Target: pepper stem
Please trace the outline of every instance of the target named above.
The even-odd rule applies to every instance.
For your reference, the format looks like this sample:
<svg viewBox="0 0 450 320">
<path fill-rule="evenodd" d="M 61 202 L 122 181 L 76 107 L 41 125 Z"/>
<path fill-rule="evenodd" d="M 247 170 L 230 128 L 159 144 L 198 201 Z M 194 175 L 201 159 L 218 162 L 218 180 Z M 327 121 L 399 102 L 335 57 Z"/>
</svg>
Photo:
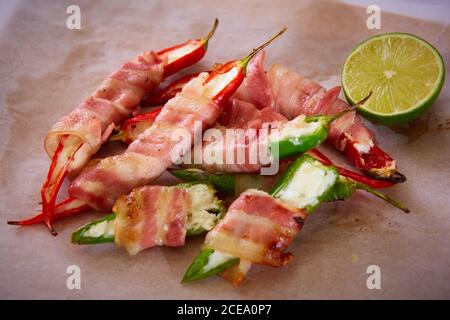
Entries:
<svg viewBox="0 0 450 320">
<path fill-rule="evenodd" d="M 266 47 L 273 41 L 277 38 L 281 36 L 287 29 L 285 26 L 282 30 L 272 37 L 270 39 L 260 46 L 252 51 L 252 52 L 241 60 L 240 61 L 241 64 L 243 69 L 244 75 L 246 72 L 246 68 L 250 60 L 262 50 Z"/>
<path fill-rule="evenodd" d="M 373 92 L 371 91 L 367 96 L 355 104 L 350 107 L 350 108 L 340 112 L 334 114 L 328 117 L 328 122 L 331 122 L 350 112 L 354 111 L 355 109 L 366 102 L 371 96 Z"/>
<path fill-rule="evenodd" d="M 205 48 L 205 50 L 207 50 L 208 42 L 213 36 L 218 26 L 219 22 L 220 21 L 216 18 L 212 27 L 208 34 L 203 38 L 201 40 L 202 43 Z"/>
<path fill-rule="evenodd" d="M 403 205 L 391 198 L 387 195 L 380 192 L 362 183 L 357 182 L 356 185 L 357 189 L 363 190 L 381 199 L 407 213 L 411 212 L 410 211 L 409 209 L 403 206 Z"/>
</svg>

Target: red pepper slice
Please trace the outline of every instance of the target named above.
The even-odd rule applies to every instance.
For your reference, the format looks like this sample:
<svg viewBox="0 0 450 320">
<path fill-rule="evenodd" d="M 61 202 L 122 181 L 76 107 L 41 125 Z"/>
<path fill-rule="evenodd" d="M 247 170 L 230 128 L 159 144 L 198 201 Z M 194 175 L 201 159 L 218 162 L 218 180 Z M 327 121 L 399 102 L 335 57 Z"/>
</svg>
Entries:
<svg viewBox="0 0 450 320">
<path fill-rule="evenodd" d="M 208 42 L 214 34 L 219 22 L 217 17 L 214 22 L 213 26 L 207 36 L 201 39 L 193 40 L 189 40 L 184 43 L 167 48 L 156 53 L 161 56 L 166 56 L 168 60 L 164 67 L 164 77 L 167 77 L 177 72 L 182 69 L 191 65 L 202 59 L 205 54 L 207 50 Z"/>
</svg>

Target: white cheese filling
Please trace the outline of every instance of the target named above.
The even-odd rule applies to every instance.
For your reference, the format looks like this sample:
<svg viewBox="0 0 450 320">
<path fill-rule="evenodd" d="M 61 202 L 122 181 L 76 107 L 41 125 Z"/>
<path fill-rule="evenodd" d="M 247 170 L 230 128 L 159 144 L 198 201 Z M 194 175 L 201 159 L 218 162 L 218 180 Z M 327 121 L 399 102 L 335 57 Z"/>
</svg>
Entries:
<svg viewBox="0 0 450 320">
<path fill-rule="evenodd" d="M 83 237 L 90 237 L 95 238 L 103 236 L 108 236 L 106 237 L 113 236 L 114 234 L 114 218 L 113 220 L 105 221 L 96 224 L 92 226 L 84 232 L 83 233 Z"/>
<path fill-rule="evenodd" d="M 187 230 L 194 230 L 202 228 L 207 231 L 212 230 L 216 224 L 218 216 L 207 211 L 210 210 L 218 211 L 222 209 L 221 203 L 219 199 L 215 197 L 215 191 L 207 185 L 203 184 L 197 184 L 192 186 L 187 189 L 191 200 L 191 211 L 188 215 L 187 224 L 186 226 Z"/>
<path fill-rule="evenodd" d="M 214 76 L 206 85 L 204 96 L 211 99 L 215 97 L 218 94 L 237 77 L 239 71 L 237 67 L 234 67 L 227 72 Z"/>
<path fill-rule="evenodd" d="M 278 195 L 279 198 L 298 208 L 303 208 L 316 205 L 319 201 L 319 197 L 323 195 L 336 181 L 338 177 L 337 172 L 325 169 L 322 165 L 308 162 L 304 162 L 297 171 L 287 187 L 282 190 Z"/>
<path fill-rule="evenodd" d="M 216 250 L 209 256 L 209 258 L 208 262 L 203 268 L 203 272 L 206 272 L 236 257 L 233 256 Z"/>
<path fill-rule="evenodd" d="M 280 130 L 275 130 L 270 136 L 271 141 L 291 140 L 295 144 L 298 139 L 304 136 L 311 135 L 318 130 L 322 123 L 321 121 L 307 122 L 304 120 L 306 119 L 305 115 L 301 115 L 282 125 Z"/>
<path fill-rule="evenodd" d="M 369 153 L 371 147 L 374 145 L 372 140 L 369 140 L 367 144 L 365 144 L 355 143 L 354 146 L 360 153 Z"/>
<path fill-rule="evenodd" d="M 170 63 L 192 52 L 200 46 L 194 42 L 193 44 L 185 45 L 177 49 L 169 51 L 167 54 L 167 58 L 168 62 L 166 63 Z"/>
</svg>

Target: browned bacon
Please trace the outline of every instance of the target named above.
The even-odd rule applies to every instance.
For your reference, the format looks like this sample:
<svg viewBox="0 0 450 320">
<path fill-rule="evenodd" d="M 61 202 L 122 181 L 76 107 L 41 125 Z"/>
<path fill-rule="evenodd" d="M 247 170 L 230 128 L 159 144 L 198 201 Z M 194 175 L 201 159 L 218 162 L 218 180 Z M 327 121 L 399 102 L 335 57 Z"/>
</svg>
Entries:
<svg viewBox="0 0 450 320">
<path fill-rule="evenodd" d="M 295 236 L 301 229 L 306 218 L 306 210 L 293 208 L 264 192 L 253 189 L 249 189 L 240 195 L 229 208 L 225 217 L 206 237 L 205 247 L 238 257 L 245 261 L 278 267 L 287 264 L 292 258 L 292 254 L 285 251 Z"/>
<path fill-rule="evenodd" d="M 114 206 L 113 210 L 116 214 L 114 221 L 114 236 L 116 245 L 122 246 L 131 254 L 135 254 L 145 249 L 162 245 L 174 247 L 183 246 L 185 242 L 187 217 L 191 206 L 191 202 L 188 192 L 184 189 L 176 187 L 152 186 L 147 186 L 135 189 L 128 195 L 119 197 Z"/>
</svg>

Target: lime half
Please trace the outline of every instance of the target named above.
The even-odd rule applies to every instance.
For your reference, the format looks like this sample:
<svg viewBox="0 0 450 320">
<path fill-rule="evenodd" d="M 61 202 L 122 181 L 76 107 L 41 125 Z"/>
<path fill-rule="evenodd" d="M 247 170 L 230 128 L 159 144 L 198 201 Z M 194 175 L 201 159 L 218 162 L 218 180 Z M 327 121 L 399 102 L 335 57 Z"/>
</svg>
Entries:
<svg viewBox="0 0 450 320">
<path fill-rule="evenodd" d="M 366 118 L 377 123 L 388 125 L 404 123 L 415 119 L 428 109 L 437 98 L 442 88 L 445 78 L 445 68 L 443 60 L 438 51 L 430 44 L 424 40 L 410 34 L 400 33 L 389 33 L 372 37 L 357 46 L 351 53 L 345 62 L 342 72 L 342 86 L 346 97 L 350 104 L 354 104 L 366 97 L 372 91 L 372 96 L 357 110 Z"/>
</svg>

